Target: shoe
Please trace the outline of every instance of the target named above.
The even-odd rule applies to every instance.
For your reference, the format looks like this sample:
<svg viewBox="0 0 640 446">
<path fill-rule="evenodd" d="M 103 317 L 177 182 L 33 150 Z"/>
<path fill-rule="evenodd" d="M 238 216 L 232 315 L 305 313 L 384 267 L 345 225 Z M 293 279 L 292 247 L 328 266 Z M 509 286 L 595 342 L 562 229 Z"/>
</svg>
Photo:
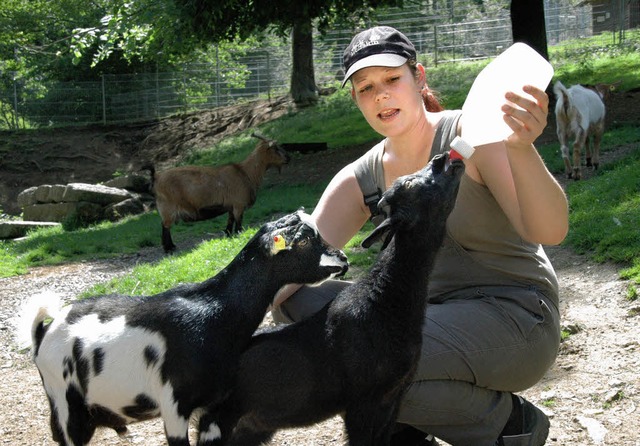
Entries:
<svg viewBox="0 0 640 446">
<path fill-rule="evenodd" d="M 420 430 L 408 425 L 397 423 L 395 433 L 391 436 L 390 446 L 439 446 L 439 444 L 432 435 L 427 434 Z"/>
<path fill-rule="evenodd" d="M 511 415 L 500 437 L 496 443 L 496 446 L 544 446 L 549 432 L 550 423 L 548 417 L 538 408 L 526 400 L 518 396 L 512 395 L 514 407 Z"/>
</svg>

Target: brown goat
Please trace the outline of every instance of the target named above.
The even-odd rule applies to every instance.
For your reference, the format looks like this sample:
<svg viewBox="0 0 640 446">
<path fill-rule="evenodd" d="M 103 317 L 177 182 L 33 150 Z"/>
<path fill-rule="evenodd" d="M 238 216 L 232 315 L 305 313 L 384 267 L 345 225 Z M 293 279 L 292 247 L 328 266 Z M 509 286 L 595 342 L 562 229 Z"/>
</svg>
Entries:
<svg viewBox="0 0 640 446">
<path fill-rule="evenodd" d="M 260 141 L 250 155 L 241 162 L 215 166 L 187 166 L 177 167 L 156 173 L 154 167 L 150 165 L 143 167 L 151 172 L 151 181 L 157 209 L 162 220 L 162 244 L 166 253 L 176 249 L 171 237 L 170 227 L 179 220 L 188 221 L 198 221 L 211 219 L 228 212 L 228 220 L 225 232 L 228 235 L 242 231 L 243 212 L 255 203 L 258 189 L 262 182 L 265 172 L 272 167 L 279 167 L 289 162 L 289 156 L 275 141 L 253 134 Z"/>
</svg>

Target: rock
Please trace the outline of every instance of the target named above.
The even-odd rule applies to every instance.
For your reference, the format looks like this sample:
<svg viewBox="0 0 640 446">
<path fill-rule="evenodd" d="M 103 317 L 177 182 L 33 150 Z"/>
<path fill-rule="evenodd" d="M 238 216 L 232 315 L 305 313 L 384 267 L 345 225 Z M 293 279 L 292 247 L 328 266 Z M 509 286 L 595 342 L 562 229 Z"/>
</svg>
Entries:
<svg viewBox="0 0 640 446">
<path fill-rule="evenodd" d="M 129 198 L 129 199 L 113 204 L 107 206 L 104 210 L 104 218 L 105 218 L 111 221 L 116 221 L 128 215 L 135 215 L 143 213 L 145 209 L 144 205 L 140 199 L 136 198 Z"/>
<path fill-rule="evenodd" d="M 82 183 L 69 183 L 66 187 L 61 201 L 68 202 L 89 202 L 104 205 L 106 205 L 119 202 L 129 198 L 130 196 L 129 192 L 123 189 L 115 188 L 101 185 L 97 185 Z"/>
<path fill-rule="evenodd" d="M 124 216 L 146 212 L 145 202 L 153 202 L 153 196 L 149 194 L 150 180 L 142 175 L 131 174 L 108 181 L 108 185 L 98 185 L 83 183 L 72 183 L 65 185 L 43 185 L 26 189 L 18 195 L 18 204 L 22 207 L 24 220 L 36 222 L 55 222 L 60 223 L 72 218 L 83 224 L 90 224 L 106 219 L 115 221 Z M 6 229 L 6 238 L 14 238 L 13 234 L 19 234 L 15 237 L 23 236 L 26 231 L 19 231 L 15 229 Z"/>
<path fill-rule="evenodd" d="M 0 221 L 0 239 L 12 239 L 25 236 L 27 232 L 33 229 L 50 226 L 57 226 L 61 223 L 53 222 L 23 221 L 17 221 Z"/>
<path fill-rule="evenodd" d="M 151 184 L 150 179 L 142 175 L 136 174 L 127 174 L 129 175 L 124 175 L 105 182 L 104 184 L 105 186 L 123 189 L 134 192 L 145 193 L 149 192 Z"/>
<path fill-rule="evenodd" d="M 24 190 L 17 195 L 17 201 L 18 205 L 22 208 L 36 203 L 35 194 L 38 187 L 34 186 Z"/>
<path fill-rule="evenodd" d="M 622 391 L 619 389 L 610 389 L 604 396 L 604 401 L 607 403 L 611 403 L 620 400 L 623 396 Z"/>
<path fill-rule="evenodd" d="M 595 444 L 604 444 L 604 440 L 606 435 L 608 431 L 601 423 L 596 420 L 592 418 L 581 416 L 577 416 L 576 419 L 579 425 L 586 429 L 589 435 Z"/>
<path fill-rule="evenodd" d="M 43 222 L 63 222 L 69 217 L 74 216 L 85 222 L 96 222 L 102 219 L 103 215 L 103 207 L 99 204 L 82 201 L 80 202 L 73 202 L 51 203 L 38 204 L 27 206 L 23 208 L 23 219 L 27 220 Z"/>
</svg>

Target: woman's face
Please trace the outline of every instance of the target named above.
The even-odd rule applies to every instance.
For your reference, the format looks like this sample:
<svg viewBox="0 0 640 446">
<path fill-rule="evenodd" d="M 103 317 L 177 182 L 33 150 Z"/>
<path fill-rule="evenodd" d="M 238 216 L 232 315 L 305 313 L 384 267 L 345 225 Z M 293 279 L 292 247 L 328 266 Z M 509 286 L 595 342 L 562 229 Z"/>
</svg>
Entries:
<svg viewBox="0 0 640 446">
<path fill-rule="evenodd" d="M 424 117 L 424 105 L 420 92 L 424 79 L 424 73 L 417 79 L 412 70 L 405 64 L 397 68 L 381 67 L 370 67 L 359 70 L 352 77 L 352 95 L 357 105 L 372 128 L 383 136 L 390 137 L 401 135 L 416 124 L 416 120 Z M 421 65 L 419 73 L 423 73 Z"/>
</svg>

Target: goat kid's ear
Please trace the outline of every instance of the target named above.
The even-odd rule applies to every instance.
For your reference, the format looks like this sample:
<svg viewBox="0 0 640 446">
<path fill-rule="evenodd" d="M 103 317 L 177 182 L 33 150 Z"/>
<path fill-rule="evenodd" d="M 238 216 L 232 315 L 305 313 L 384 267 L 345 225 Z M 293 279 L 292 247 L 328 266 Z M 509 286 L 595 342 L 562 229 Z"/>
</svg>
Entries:
<svg viewBox="0 0 640 446">
<path fill-rule="evenodd" d="M 392 237 L 392 228 L 391 219 L 387 218 L 378 226 L 362 241 L 361 246 L 365 248 L 369 248 L 371 246 L 375 243 L 379 241 L 384 237 L 386 237 L 382 249 L 386 247 Z"/>
</svg>

